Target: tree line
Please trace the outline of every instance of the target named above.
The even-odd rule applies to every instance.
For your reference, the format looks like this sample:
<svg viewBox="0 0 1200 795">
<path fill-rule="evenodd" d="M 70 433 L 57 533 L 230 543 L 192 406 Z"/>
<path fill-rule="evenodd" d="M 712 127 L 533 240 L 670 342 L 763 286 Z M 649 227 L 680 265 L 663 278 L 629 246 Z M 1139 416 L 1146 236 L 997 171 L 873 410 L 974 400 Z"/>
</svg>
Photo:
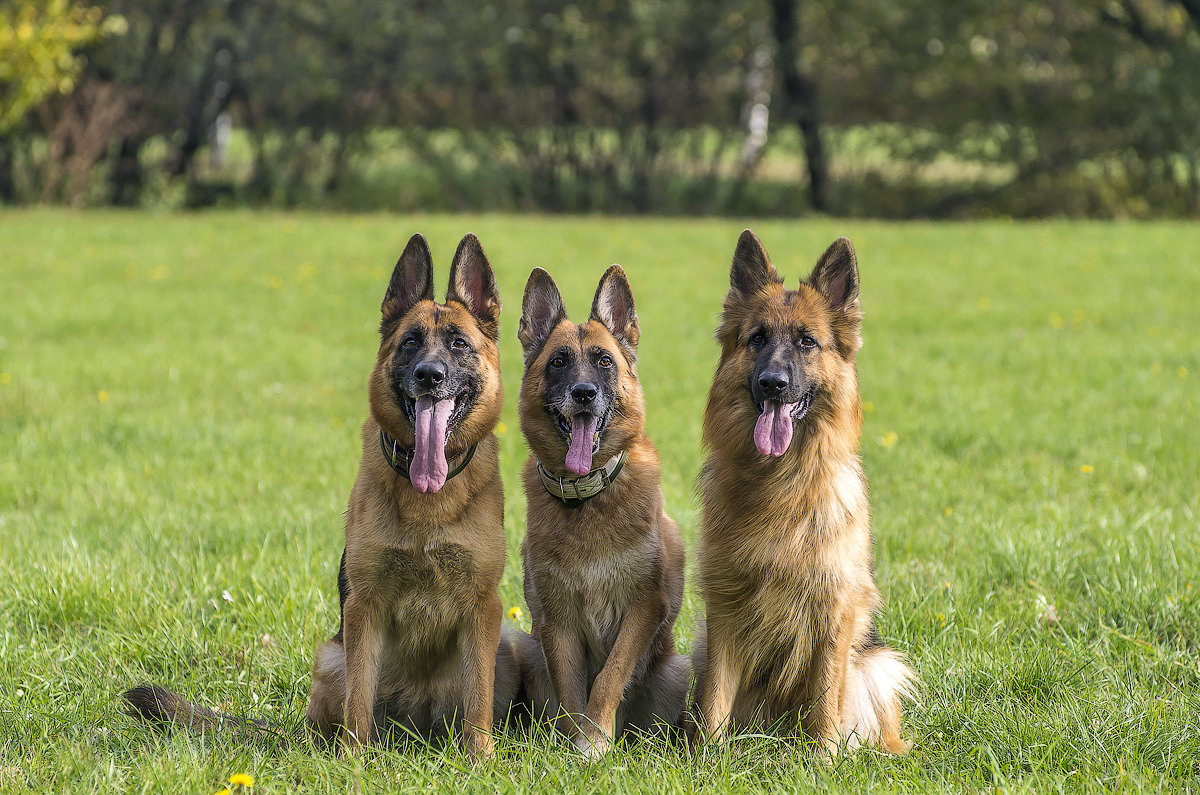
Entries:
<svg viewBox="0 0 1200 795">
<path fill-rule="evenodd" d="M 203 206 L 220 203 L 398 209 L 502 209 L 579 212 L 800 214 L 812 211 L 855 215 L 957 217 L 982 214 L 1131 216 L 1200 214 L 1200 0 L 891 0 L 590 0 L 580 3 L 345 0 L 0 0 L 0 202 Z"/>
</svg>

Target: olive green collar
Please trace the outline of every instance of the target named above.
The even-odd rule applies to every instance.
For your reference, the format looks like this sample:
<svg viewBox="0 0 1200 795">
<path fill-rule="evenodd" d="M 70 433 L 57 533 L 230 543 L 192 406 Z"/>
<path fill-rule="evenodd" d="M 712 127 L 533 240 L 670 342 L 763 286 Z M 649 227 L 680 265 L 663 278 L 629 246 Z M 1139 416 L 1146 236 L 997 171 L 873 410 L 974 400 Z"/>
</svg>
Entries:
<svg viewBox="0 0 1200 795">
<path fill-rule="evenodd" d="M 398 442 L 381 429 L 379 436 L 381 450 L 384 458 L 393 470 L 407 480 L 411 481 L 409 466 L 413 452 L 406 448 L 399 446 Z M 477 444 L 471 446 L 464 455 L 461 460 L 446 476 L 447 481 L 462 472 L 472 459 L 477 449 Z"/>
<path fill-rule="evenodd" d="M 593 470 L 585 475 L 574 477 L 560 477 L 549 473 L 538 460 L 535 463 L 543 485 L 548 493 L 569 507 L 577 506 L 598 495 L 611 485 L 623 468 L 627 457 L 627 451 L 623 451 L 611 458 L 601 467 Z"/>
</svg>

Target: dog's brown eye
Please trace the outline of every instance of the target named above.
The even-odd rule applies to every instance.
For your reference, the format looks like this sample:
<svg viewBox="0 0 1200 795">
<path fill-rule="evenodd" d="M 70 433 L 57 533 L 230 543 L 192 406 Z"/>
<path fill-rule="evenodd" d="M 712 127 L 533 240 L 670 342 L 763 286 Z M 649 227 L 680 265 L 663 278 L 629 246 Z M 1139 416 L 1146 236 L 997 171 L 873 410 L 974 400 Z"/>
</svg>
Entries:
<svg viewBox="0 0 1200 795">
<path fill-rule="evenodd" d="M 805 334 L 800 337 L 800 346 L 806 349 L 810 349 L 818 347 L 818 344 L 816 339 L 810 335 Z"/>
<path fill-rule="evenodd" d="M 406 349 L 410 349 L 415 348 L 418 344 L 417 340 L 413 337 L 407 337 L 402 343 L 402 347 Z"/>
<path fill-rule="evenodd" d="M 765 336 L 762 332 L 758 332 L 751 336 L 749 342 L 751 346 L 757 347 L 762 345 L 765 341 Z"/>
<path fill-rule="evenodd" d="M 613 361 L 612 357 L 607 354 L 600 355 L 598 362 L 599 366 L 606 368 L 613 366 Z"/>
<path fill-rule="evenodd" d="M 555 356 L 550 362 L 550 366 L 556 369 L 560 369 L 566 365 L 565 357 L 559 356 Z"/>
<path fill-rule="evenodd" d="M 455 338 L 452 343 L 452 347 L 459 350 L 466 349 L 468 346 L 467 342 L 461 338 Z"/>
</svg>

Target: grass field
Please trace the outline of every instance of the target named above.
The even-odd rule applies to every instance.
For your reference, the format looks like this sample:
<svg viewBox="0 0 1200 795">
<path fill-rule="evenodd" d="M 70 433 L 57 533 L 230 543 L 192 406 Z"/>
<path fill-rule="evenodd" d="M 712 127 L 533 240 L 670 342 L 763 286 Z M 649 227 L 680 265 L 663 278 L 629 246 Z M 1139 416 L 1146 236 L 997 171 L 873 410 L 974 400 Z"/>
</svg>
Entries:
<svg viewBox="0 0 1200 795">
<path fill-rule="evenodd" d="M 524 279 L 535 264 L 553 272 L 576 319 L 583 317 L 604 266 L 619 260 L 631 274 L 643 330 L 640 362 L 651 436 L 662 451 L 667 508 L 695 543 L 700 418 L 717 351 L 712 335 L 740 224 L 729 220 L 655 221 L 597 218 L 328 216 L 237 213 L 188 215 L 0 211 L 0 787 L 0 791 L 217 792 L 234 772 L 252 774 L 257 792 L 499 791 L 1020 790 L 1200 789 L 1200 552 L 1197 481 L 1200 464 L 1200 226 L 1179 224 L 1010 223 L 897 225 L 819 220 L 754 225 L 791 286 L 837 234 L 851 235 L 859 253 L 866 326 L 859 368 L 866 409 L 863 454 L 871 483 L 883 636 L 908 654 L 924 681 L 922 703 L 908 710 L 905 729 L 915 748 L 903 759 L 863 751 L 825 767 L 789 744 L 756 736 L 695 753 L 649 745 L 622 748 L 591 768 L 547 735 L 503 737 L 495 758 L 473 767 L 455 746 L 372 752 L 345 762 L 288 737 L 301 723 L 314 646 L 335 630 L 342 513 L 357 467 L 367 372 L 375 356 L 378 307 L 395 257 L 412 231 L 424 231 L 434 250 L 440 296 L 458 237 L 476 231 L 499 274 L 507 402 L 501 432 L 509 564 L 500 592 L 505 606 L 522 605 L 519 556 L 524 507 L 517 471 L 526 453 L 514 414 L 521 359 L 515 333 Z M 278 721 L 282 734 L 249 740 L 156 733 L 120 715 L 114 698 L 124 687 L 154 680 L 209 704 Z M 685 648 L 702 607 L 691 586 L 676 635 Z"/>
</svg>

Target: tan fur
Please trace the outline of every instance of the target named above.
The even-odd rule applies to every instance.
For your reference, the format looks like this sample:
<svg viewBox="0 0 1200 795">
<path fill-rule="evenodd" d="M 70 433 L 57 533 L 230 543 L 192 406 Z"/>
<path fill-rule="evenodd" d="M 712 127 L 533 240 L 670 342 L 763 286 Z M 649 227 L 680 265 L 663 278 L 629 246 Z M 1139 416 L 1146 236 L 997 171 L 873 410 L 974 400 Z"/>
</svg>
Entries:
<svg viewBox="0 0 1200 795">
<path fill-rule="evenodd" d="M 722 352 L 704 416 L 704 442 L 710 452 L 700 480 L 703 502 L 698 576 L 708 615 L 695 655 L 701 723 L 710 737 L 719 737 L 733 726 L 771 725 L 799 718 L 804 731 L 830 749 L 865 742 L 899 754 L 908 747 L 900 737 L 901 698 L 911 693 L 912 676 L 898 654 L 873 642 L 873 616 L 882 603 L 873 578 L 867 485 L 858 454 L 862 420 L 854 356 L 860 346 L 857 274 L 848 240 L 836 243 L 821 261 L 848 253 L 854 272 L 855 296 L 845 307 L 835 308 L 821 290 L 822 265 L 795 291 L 785 290 L 772 265 L 760 283 L 738 289 L 739 260 L 717 334 Z M 805 328 L 820 344 L 809 371 L 818 388 L 810 412 L 796 423 L 790 446 L 782 456 L 772 459 L 757 451 L 752 433 L 759 413 L 746 385 L 755 361 L 747 340 L 761 327 Z M 746 231 L 737 256 L 767 258 L 756 238 Z"/>
<path fill-rule="evenodd" d="M 516 694 L 520 676 L 512 638 L 501 645 L 502 607 L 496 591 L 504 568 L 503 491 L 498 464 L 498 443 L 493 431 L 500 414 L 502 397 L 494 321 L 499 301 L 480 320 L 457 295 L 453 277 L 448 301 L 440 305 L 426 297 L 404 312 L 383 340 L 368 384 L 370 415 L 362 427 L 363 457 L 347 510 L 345 571 L 350 590 L 344 605 L 344 630 L 317 650 L 307 719 L 316 732 L 330 740 L 341 733 L 351 749 L 386 732 L 392 720 L 424 736 L 439 736 L 456 721 L 461 724 L 466 748 L 475 754 L 491 751 L 491 725 L 504 717 Z M 379 450 L 380 427 L 406 447 L 414 444 L 414 429 L 388 383 L 396 346 L 410 330 L 421 329 L 432 335 L 449 323 L 458 327 L 476 350 L 483 387 L 475 405 L 449 436 L 445 456 L 456 461 L 475 443 L 478 449 L 466 468 L 434 494 L 420 494 L 391 468 Z"/>
<path fill-rule="evenodd" d="M 345 548 L 338 585 L 342 603 L 342 628 L 316 651 L 306 722 L 324 740 L 344 739 L 349 750 L 387 734 L 438 737 L 458 726 L 469 752 L 482 755 L 492 749 L 491 726 L 505 719 L 520 697 L 521 661 L 534 641 L 518 630 L 501 631 L 502 608 L 496 591 L 506 562 L 502 487 L 498 464 L 498 441 L 493 433 L 502 405 L 497 343 L 500 302 L 490 266 L 474 235 L 464 237 L 454 257 L 445 305 L 433 302 L 432 263 L 424 237 L 414 235 L 397 264 L 382 305 L 381 344 L 368 384 L 370 415 L 362 427 L 363 457 L 346 513 Z M 446 441 L 446 459 L 456 462 L 475 444 L 476 453 L 461 472 L 432 493 L 420 494 L 410 481 L 392 469 L 380 450 L 380 428 L 407 449 L 413 446 L 416 432 L 392 384 L 398 345 L 414 330 L 446 351 L 464 340 L 470 349 L 454 348 L 455 373 L 468 371 L 478 384 L 477 394 Z M 131 714 L 153 723 L 181 725 L 197 731 L 224 729 L 241 733 L 270 727 L 263 721 L 218 714 L 155 685 L 141 685 L 123 694 Z"/>
<path fill-rule="evenodd" d="M 614 266 L 601 282 L 591 320 L 578 326 L 563 315 L 540 348 L 522 319 L 522 339 L 527 355 L 520 400 L 520 423 L 532 452 L 523 473 L 527 505 L 527 532 L 523 545 L 526 597 L 541 652 L 534 655 L 528 686 L 536 709 L 559 715 L 558 725 L 588 756 L 602 755 L 621 732 L 658 730 L 679 724 L 689 674 L 685 660 L 675 653 L 672 629 L 682 601 L 684 554 L 677 525 L 665 514 L 659 482 L 660 466 L 657 452 L 644 431 L 644 402 L 635 366 L 636 324 L 616 328 L 620 339 L 605 324 L 615 322 L 605 311 L 605 292 L 618 277 L 627 290 L 624 273 Z M 592 465 L 598 466 L 623 450 L 629 453 L 624 468 L 609 488 L 580 506 L 568 507 L 545 491 L 536 469 L 536 460 L 556 475 L 570 476 L 562 466 L 568 445 L 548 413 L 544 373 L 551 353 L 565 346 L 579 355 L 595 350 L 608 351 L 616 364 L 617 402 Z M 530 279 L 541 278 L 554 283 L 540 270 Z M 526 307 L 532 298 L 527 287 Z"/>
</svg>

